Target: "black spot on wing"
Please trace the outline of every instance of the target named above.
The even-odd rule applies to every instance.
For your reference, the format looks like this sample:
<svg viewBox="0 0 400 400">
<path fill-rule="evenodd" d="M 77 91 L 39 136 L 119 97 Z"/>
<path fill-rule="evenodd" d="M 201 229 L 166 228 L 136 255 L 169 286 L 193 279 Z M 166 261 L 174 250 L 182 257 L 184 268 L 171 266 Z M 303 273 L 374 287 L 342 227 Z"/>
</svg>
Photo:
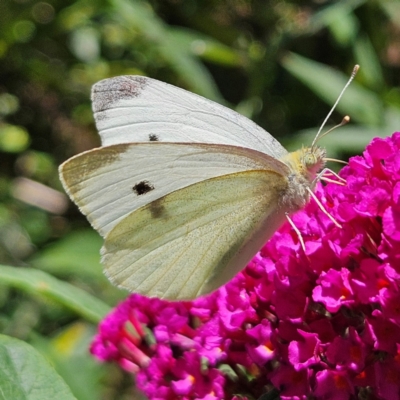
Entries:
<svg viewBox="0 0 400 400">
<path fill-rule="evenodd" d="M 154 186 L 148 181 L 142 181 L 140 182 L 139 182 L 133 186 L 133 191 L 138 195 L 142 195 L 154 190 Z"/>
<path fill-rule="evenodd" d="M 131 76 L 127 75 L 125 76 L 120 76 L 103 80 L 95 84 L 92 88 L 92 105 L 94 113 L 97 113 L 111 108 L 113 104 L 121 100 L 134 98 L 139 96 L 149 82 L 145 77 L 137 76 Z"/>
<path fill-rule="evenodd" d="M 149 134 L 149 141 L 159 141 L 159 137 L 155 134 Z"/>
</svg>

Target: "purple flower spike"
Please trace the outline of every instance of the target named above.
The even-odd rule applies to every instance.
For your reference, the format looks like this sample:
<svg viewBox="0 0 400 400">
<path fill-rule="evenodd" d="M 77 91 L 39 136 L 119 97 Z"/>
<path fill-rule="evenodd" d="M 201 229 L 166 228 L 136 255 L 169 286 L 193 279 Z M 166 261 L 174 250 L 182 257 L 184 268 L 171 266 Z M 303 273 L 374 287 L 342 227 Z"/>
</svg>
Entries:
<svg viewBox="0 0 400 400">
<path fill-rule="evenodd" d="M 171 302 L 132 295 L 118 306 L 101 323 L 90 350 L 100 361 L 113 361 L 135 376 L 136 384 L 149 399 L 257 400 L 264 394 L 274 390 L 284 400 L 400 399 L 400 132 L 389 138 L 373 140 L 362 156 L 353 157 L 339 175 L 347 181 L 345 186 L 331 184 L 317 186 L 316 194 L 327 210 L 343 227 L 337 228 L 312 200 L 305 209 L 291 216 L 305 243 L 305 252 L 289 224 L 284 225 L 259 252 L 244 270 L 230 282 L 211 295 L 191 302 Z"/>
</svg>

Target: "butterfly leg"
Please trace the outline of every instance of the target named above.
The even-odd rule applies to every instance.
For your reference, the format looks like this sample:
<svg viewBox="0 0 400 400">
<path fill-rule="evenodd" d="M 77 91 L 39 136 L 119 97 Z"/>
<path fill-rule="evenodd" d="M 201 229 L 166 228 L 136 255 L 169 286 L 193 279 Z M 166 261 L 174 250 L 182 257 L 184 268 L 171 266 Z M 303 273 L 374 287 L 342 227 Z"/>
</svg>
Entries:
<svg viewBox="0 0 400 400">
<path fill-rule="evenodd" d="M 285 213 L 285 215 L 288 221 L 292 228 L 295 232 L 297 235 L 299 239 L 299 241 L 304 252 L 305 252 L 305 244 L 302 236 L 301 233 L 295 225 L 293 221 L 290 217 L 288 213 Z"/>
<path fill-rule="evenodd" d="M 339 185 L 344 185 L 347 183 L 345 179 L 341 177 L 329 168 L 324 168 L 315 178 L 312 183 L 312 187 L 320 180 L 321 180 Z M 327 172 L 337 178 L 337 180 L 334 180 L 324 176 Z"/>
<path fill-rule="evenodd" d="M 325 180 L 323 181 L 334 183 L 340 185 L 344 185 L 347 183 L 345 179 L 341 177 L 336 173 L 332 170 L 328 168 L 325 168 L 318 174 L 317 179 Z M 338 179 L 336 181 L 324 176 L 327 172 L 328 173 Z"/>
<path fill-rule="evenodd" d="M 307 188 L 307 189 L 311 196 L 317 204 L 318 206 L 321 210 L 337 227 L 342 228 L 342 227 L 336 220 L 325 208 L 310 188 Z"/>
</svg>

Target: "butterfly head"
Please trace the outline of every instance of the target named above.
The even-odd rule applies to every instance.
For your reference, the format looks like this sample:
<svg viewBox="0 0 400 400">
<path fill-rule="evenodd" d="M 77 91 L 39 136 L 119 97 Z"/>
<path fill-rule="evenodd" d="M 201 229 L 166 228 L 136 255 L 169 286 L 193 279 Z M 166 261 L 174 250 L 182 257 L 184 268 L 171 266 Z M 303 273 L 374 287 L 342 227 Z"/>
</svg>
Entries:
<svg viewBox="0 0 400 400">
<path fill-rule="evenodd" d="M 316 182 L 317 175 L 323 168 L 325 163 L 326 150 L 315 145 L 310 147 L 304 147 L 297 151 L 289 153 L 280 160 L 285 163 L 289 169 L 289 172 L 287 176 L 287 184 L 288 184 L 286 192 L 282 199 L 282 203 L 285 204 L 288 210 L 295 211 L 305 206 L 309 198 L 309 189 L 313 189 Z"/>
<path fill-rule="evenodd" d="M 293 174 L 302 177 L 307 181 L 311 183 L 315 178 L 319 171 L 323 169 L 325 163 L 326 149 L 316 146 L 312 146 L 310 147 L 304 147 L 297 151 L 288 154 L 282 161 L 286 163 L 290 169 Z"/>
<path fill-rule="evenodd" d="M 301 149 L 301 157 L 300 161 L 303 167 L 310 177 L 314 179 L 317 173 L 322 170 L 325 165 L 326 149 L 316 146 L 306 147 Z"/>
</svg>

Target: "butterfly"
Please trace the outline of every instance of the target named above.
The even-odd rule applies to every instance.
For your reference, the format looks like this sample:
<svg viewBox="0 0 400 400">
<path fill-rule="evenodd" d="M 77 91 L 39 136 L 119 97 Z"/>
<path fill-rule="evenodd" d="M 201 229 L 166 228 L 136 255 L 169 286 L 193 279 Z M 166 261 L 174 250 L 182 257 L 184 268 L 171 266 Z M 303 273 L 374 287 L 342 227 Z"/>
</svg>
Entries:
<svg viewBox="0 0 400 400">
<path fill-rule="evenodd" d="M 92 87 L 92 103 L 95 121 L 101 138 L 102 146 L 75 156 L 63 163 L 59 169 L 61 181 L 67 193 L 104 239 L 101 255 L 106 276 L 116 286 L 149 296 L 177 300 L 189 300 L 212 292 L 233 278 L 286 220 L 286 216 L 304 207 L 308 202 L 319 173 L 325 164 L 325 149 L 314 145 L 289 153 L 267 132 L 247 118 L 223 106 L 197 95 L 163 82 L 141 76 L 119 76 L 100 81 Z"/>
</svg>

